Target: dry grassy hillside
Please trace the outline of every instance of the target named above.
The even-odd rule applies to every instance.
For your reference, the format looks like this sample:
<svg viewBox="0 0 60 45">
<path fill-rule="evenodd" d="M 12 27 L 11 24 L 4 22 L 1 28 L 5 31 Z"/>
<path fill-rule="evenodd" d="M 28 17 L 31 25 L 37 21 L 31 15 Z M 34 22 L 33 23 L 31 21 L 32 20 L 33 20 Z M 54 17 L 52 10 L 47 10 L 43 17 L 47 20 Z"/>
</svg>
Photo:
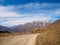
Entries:
<svg viewBox="0 0 60 45">
<path fill-rule="evenodd" d="M 52 30 L 53 31 L 60 31 L 60 20 L 58 20 L 48 26 L 46 27 L 33 29 L 26 32 L 28 33 L 42 33 L 43 32 Z"/>
<path fill-rule="evenodd" d="M 37 39 L 36 43 L 37 41 L 37 45 L 60 45 L 60 32 L 56 31 L 51 31 L 53 30 L 45 32 L 40 35 L 38 35 Z"/>
<path fill-rule="evenodd" d="M 38 35 L 37 38 L 37 42 L 36 40 L 37 44 L 38 45 L 60 45 L 60 20 L 58 20 L 56 21 L 48 26 L 49 27 L 45 27 L 40 29 L 33 29 L 27 32 L 30 33 L 40 33 L 41 31 L 41 35 Z"/>
<path fill-rule="evenodd" d="M 37 37 L 37 45 L 60 45 L 60 20 L 55 21 L 57 22 L 52 23 L 49 27 L 45 28 L 46 32 L 44 32 L 40 35 Z"/>
</svg>

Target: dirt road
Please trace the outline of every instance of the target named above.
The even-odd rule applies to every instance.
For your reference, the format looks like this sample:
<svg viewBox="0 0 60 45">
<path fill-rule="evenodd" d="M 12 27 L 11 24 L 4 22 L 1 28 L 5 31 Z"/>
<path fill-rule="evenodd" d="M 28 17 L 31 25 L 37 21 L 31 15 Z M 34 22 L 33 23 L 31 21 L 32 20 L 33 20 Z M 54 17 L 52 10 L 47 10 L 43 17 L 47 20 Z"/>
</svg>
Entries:
<svg viewBox="0 0 60 45">
<path fill-rule="evenodd" d="M 6 37 L 0 38 L 0 45 L 36 45 L 36 37 L 40 34 L 29 34 L 25 35 L 19 35 Z"/>
</svg>

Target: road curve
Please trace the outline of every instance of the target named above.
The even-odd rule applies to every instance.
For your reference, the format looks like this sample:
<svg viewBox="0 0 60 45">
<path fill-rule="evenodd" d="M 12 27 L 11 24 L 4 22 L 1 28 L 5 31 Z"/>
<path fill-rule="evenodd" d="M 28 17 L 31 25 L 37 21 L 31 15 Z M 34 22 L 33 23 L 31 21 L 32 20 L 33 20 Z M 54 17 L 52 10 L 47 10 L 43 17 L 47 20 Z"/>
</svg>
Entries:
<svg viewBox="0 0 60 45">
<path fill-rule="evenodd" d="M 18 35 L 14 36 L 4 37 L 2 38 L 1 36 L 0 41 L 0 45 L 36 45 L 36 37 L 40 34 L 27 34 L 25 35 Z"/>
</svg>

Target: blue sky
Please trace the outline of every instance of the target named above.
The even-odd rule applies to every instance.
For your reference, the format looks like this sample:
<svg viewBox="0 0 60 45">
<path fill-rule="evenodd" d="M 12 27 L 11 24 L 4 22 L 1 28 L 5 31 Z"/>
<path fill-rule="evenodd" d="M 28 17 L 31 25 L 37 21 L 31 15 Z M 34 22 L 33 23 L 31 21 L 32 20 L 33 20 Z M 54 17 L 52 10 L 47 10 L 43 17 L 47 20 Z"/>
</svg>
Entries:
<svg viewBox="0 0 60 45">
<path fill-rule="evenodd" d="M 0 25 L 7 26 L 12 26 L 22 24 L 29 22 L 35 21 L 48 20 L 53 22 L 54 21 L 58 19 L 60 19 L 60 1 L 58 0 L 49 0 L 51 1 L 47 0 L 0 0 Z"/>
</svg>

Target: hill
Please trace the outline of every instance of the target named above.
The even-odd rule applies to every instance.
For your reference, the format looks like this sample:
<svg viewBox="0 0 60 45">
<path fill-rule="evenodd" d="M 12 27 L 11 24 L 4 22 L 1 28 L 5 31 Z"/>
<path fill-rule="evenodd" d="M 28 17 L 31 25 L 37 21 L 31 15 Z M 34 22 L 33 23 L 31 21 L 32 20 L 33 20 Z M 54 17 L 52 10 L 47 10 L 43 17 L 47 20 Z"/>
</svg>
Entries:
<svg viewBox="0 0 60 45">
<path fill-rule="evenodd" d="M 57 20 L 51 24 L 46 27 L 39 28 L 35 28 L 27 31 L 27 33 L 39 33 L 52 30 L 53 32 L 53 30 L 56 31 L 60 31 L 60 19 L 58 20 Z"/>
<path fill-rule="evenodd" d="M 10 33 L 11 32 L 10 29 L 4 26 L 1 26 L 0 24 L 0 33 Z"/>
<path fill-rule="evenodd" d="M 34 22 L 29 22 L 22 25 L 19 25 L 11 27 L 12 31 L 15 32 L 25 32 L 32 29 L 36 28 L 40 28 L 48 25 L 49 23 L 49 21 L 32 21 Z"/>
<path fill-rule="evenodd" d="M 40 33 L 41 32 L 41 34 L 37 36 L 37 41 L 36 39 L 37 45 L 60 45 L 60 20 L 58 20 L 56 21 L 48 26 L 49 27 L 45 27 L 41 29 L 33 29 L 28 32 L 31 33 Z M 44 31 L 41 31 L 42 29 Z"/>
</svg>

